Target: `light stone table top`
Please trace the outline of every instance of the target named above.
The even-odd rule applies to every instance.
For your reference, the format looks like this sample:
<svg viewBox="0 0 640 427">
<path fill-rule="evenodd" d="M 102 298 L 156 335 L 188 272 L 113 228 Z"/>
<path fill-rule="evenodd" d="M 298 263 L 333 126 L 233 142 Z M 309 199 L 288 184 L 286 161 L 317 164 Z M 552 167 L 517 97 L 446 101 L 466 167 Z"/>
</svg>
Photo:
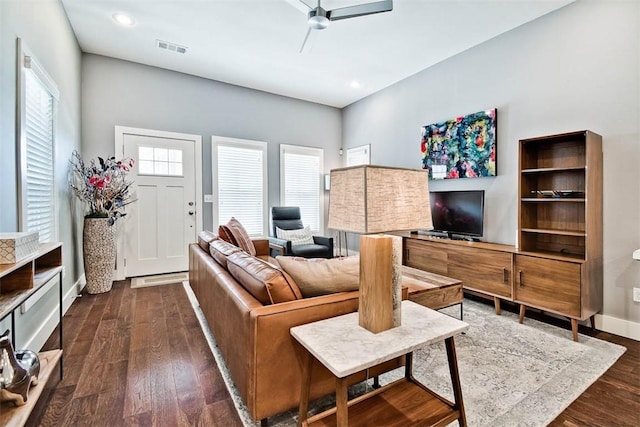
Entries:
<svg viewBox="0 0 640 427">
<path fill-rule="evenodd" d="M 375 334 L 358 325 L 358 313 L 356 312 L 291 328 L 291 335 L 305 347 L 308 351 L 337 377 L 342 378 L 426 346 L 456 335 L 468 329 L 469 325 L 462 321 L 404 299 L 401 308 L 401 326 Z"/>
</svg>

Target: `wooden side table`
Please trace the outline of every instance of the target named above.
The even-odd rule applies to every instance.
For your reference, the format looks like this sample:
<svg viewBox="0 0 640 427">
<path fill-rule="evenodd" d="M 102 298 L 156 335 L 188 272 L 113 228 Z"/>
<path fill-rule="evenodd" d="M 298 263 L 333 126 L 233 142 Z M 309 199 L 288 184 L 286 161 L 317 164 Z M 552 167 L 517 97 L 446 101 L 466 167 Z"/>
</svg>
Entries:
<svg viewBox="0 0 640 427">
<path fill-rule="evenodd" d="M 466 422 L 454 343 L 454 336 L 468 329 L 469 324 L 409 301 L 402 301 L 402 325 L 380 333 L 374 334 L 359 326 L 357 312 L 291 328 L 291 335 L 307 350 L 303 367 L 302 391 L 298 426 L 367 426 L 374 425 L 397 426 L 443 426 L 458 419 L 459 426 L 466 426 Z M 443 340 L 445 341 L 454 394 L 454 402 L 450 402 L 418 382 L 412 375 L 412 352 L 417 349 Z M 351 375 L 402 355 L 406 358 L 405 377 L 349 401 L 347 395 L 347 378 Z M 308 406 L 312 368 L 316 359 L 332 372 L 336 379 L 336 407 L 307 419 Z"/>
</svg>

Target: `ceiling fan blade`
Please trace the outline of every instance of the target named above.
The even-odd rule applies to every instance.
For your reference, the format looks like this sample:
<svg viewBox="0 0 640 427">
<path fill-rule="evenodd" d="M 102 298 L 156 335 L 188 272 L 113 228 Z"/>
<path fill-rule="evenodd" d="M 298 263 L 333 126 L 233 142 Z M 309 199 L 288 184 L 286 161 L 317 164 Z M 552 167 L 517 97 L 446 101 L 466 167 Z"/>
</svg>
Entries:
<svg viewBox="0 0 640 427">
<path fill-rule="evenodd" d="M 387 12 L 393 10 L 393 0 L 384 0 L 341 8 L 340 8 L 327 11 L 327 17 L 332 21 L 356 17 L 383 12 Z"/>
<path fill-rule="evenodd" d="M 316 8 L 313 6 L 309 5 L 306 1 L 302 0 L 297 0 L 305 6 L 310 10 Z"/>
<path fill-rule="evenodd" d="M 312 29 L 313 28 L 309 27 L 306 34 L 300 49 L 299 53 L 303 53 L 306 44 L 309 38 Z"/>
<path fill-rule="evenodd" d="M 305 2 L 301 0 L 283 0 L 288 4 L 306 15 L 308 14 L 309 10 L 311 10 L 313 7 L 310 6 Z"/>
</svg>

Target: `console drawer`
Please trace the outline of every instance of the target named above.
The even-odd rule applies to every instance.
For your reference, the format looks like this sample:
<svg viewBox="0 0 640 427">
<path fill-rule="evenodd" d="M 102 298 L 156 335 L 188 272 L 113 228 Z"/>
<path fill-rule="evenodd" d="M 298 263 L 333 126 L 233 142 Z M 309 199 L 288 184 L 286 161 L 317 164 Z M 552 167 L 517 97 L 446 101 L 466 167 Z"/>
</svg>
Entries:
<svg viewBox="0 0 640 427">
<path fill-rule="evenodd" d="M 512 295 L 511 278 L 512 274 L 511 263 L 512 258 L 510 253 L 501 252 L 476 248 L 452 247 L 447 248 L 448 258 L 448 276 L 461 280 L 466 288 L 479 291 L 493 295 L 511 299 Z"/>
<path fill-rule="evenodd" d="M 447 271 L 447 250 L 441 245 L 431 243 L 417 240 L 405 239 L 405 252 L 404 254 L 405 260 L 404 264 L 411 267 L 438 274 L 448 276 Z"/>
</svg>

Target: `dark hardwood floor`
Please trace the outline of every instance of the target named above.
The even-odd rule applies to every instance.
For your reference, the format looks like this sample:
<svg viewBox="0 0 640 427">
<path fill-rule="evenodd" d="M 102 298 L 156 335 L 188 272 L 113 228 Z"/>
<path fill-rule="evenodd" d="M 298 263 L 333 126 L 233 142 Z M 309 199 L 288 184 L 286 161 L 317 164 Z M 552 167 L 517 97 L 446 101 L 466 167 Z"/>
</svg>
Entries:
<svg viewBox="0 0 640 427">
<path fill-rule="evenodd" d="M 242 425 L 182 285 L 166 285 L 132 290 L 128 281 L 116 282 L 111 293 L 93 296 L 85 294 L 72 305 L 64 319 L 64 379 L 55 388 L 39 423 L 44 426 L 238 426 Z M 585 426 L 640 426 L 640 342 L 581 327 L 580 332 L 625 346 L 627 350 L 615 364 L 560 415 L 551 425 L 568 427 Z M 569 330 L 569 323 L 528 311 L 526 316 L 560 324 Z M 45 348 L 57 346 L 55 331 Z"/>
<path fill-rule="evenodd" d="M 74 302 L 64 318 L 64 377 L 52 393 L 49 404 L 40 421 L 42 426 L 238 426 L 242 425 L 187 296 L 181 284 L 131 289 L 129 281 L 115 282 L 111 293 L 99 295 L 85 294 Z M 53 332 L 51 346 L 56 347 L 57 332 Z"/>
</svg>

